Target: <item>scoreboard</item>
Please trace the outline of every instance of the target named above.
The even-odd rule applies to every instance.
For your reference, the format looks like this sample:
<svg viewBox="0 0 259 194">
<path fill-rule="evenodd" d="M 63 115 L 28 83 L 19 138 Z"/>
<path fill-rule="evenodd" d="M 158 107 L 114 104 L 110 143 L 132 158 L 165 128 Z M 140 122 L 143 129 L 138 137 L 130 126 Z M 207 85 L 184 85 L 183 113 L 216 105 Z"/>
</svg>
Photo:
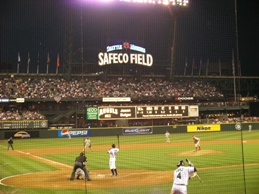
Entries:
<svg viewBox="0 0 259 194">
<path fill-rule="evenodd" d="M 192 105 L 191 107 L 188 105 L 153 105 L 151 106 L 104 106 L 98 107 L 98 119 L 101 120 L 125 119 L 148 119 L 169 118 L 177 118 L 194 117 L 198 117 L 199 115 L 198 106 L 196 105 Z"/>
<path fill-rule="evenodd" d="M 48 121 L 46 120 L 22 120 L 20 121 L 0 121 L 0 129 L 39 129 L 48 128 Z"/>
</svg>

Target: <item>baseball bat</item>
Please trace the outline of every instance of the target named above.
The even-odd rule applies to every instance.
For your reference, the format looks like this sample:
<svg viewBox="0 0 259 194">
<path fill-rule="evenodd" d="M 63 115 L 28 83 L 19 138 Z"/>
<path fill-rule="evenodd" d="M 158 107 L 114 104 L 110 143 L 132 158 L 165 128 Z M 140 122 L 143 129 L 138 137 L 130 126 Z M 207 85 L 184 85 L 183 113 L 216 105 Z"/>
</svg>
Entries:
<svg viewBox="0 0 259 194">
<path fill-rule="evenodd" d="M 200 182 L 203 183 L 203 182 L 197 172 L 195 172 L 193 176 L 190 178 L 195 178 L 193 177 L 197 176 Z M 189 164 L 190 166 L 194 166 L 191 162 L 190 160 L 186 159 L 186 160 Z"/>
<path fill-rule="evenodd" d="M 118 148 L 120 148 L 119 135 L 117 132 L 117 138 L 118 144 Z"/>
<path fill-rule="evenodd" d="M 203 182 L 197 173 L 196 171 L 196 175 L 201 183 L 203 183 Z"/>
</svg>

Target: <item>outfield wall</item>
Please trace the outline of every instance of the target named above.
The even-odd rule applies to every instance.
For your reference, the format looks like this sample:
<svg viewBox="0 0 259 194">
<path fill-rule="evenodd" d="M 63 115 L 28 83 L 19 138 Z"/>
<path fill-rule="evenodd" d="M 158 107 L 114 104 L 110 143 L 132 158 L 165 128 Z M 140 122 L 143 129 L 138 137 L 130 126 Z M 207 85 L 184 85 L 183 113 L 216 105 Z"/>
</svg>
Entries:
<svg viewBox="0 0 259 194">
<path fill-rule="evenodd" d="M 164 134 L 167 130 L 171 133 L 190 133 L 209 132 L 232 131 L 242 130 L 247 131 L 249 130 L 249 125 L 251 125 L 253 130 L 259 130 L 259 123 L 233 123 L 231 124 L 206 124 L 184 125 L 157 126 L 135 127 L 126 127 L 122 128 L 118 127 L 114 128 L 84 128 L 72 129 L 70 130 L 73 136 L 106 136 L 127 135 L 148 134 Z M 64 130 L 59 130 L 37 129 L 31 130 L 23 130 L 29 133 L 31 138 L 58 138 L 67 137 L 68 130 L 66 130 L 66 135 L 61 135 Z M 10 137 L 14 137 L 16 133 L 22 130 L 0 130 L 0 140 L 7 139 Z"/>
</svg>

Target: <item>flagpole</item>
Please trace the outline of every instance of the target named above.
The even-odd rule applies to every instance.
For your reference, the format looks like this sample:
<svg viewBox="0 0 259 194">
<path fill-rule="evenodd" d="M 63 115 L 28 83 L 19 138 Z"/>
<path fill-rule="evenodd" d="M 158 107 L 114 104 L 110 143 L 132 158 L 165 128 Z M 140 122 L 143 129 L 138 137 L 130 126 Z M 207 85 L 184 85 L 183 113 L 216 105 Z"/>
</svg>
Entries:
<svg viewBox="0 0 259 194">
<path fill-rule="evenodd" d="M 37 74 L 39 74 L 39 62 L 40 64 L 39 57 L 39 53 L 38 51 L 38 55 L 37 66 Z"/>
<path fill-rule="evenodd" d="M 27 74 L 29 74 L 29 70 L 30 58 L 30 53 L 28 51 L 28 57 L 27 70 Z"/>
<path fill-rule="evenodd" d="M 49 59 L 49 54 L 48 52 L 47 59 L 47 65 L 46 74 L 48 74 L 49 69 L 50 57 Z"/>
<path fill-rule="evenodd" d="M 20 62 L 20 52 L 18 52 L 18 56 L 17 69 L 17 74 L 19 74 L 19 70 Z"/>
<path fill-rule="evenodd" d="M 185 62 L 184 75 L 185 77 L 186 73 L 186 69 L 188 65 L 187 63 L 187 59 L 186 57 Z"/>
<path fill-rule="evenodd" d="M 234 101 L 237 102 L 236 95 L 236 81 L 235 78 L 236 80 L 235 75 L 235 70 L 234 55 L 234 49 L 232 49 L 232 65 L 233 77 L 234 91 Z"/>
<path fill-rule="evenodd" d="M 221 62 L 220 58 L 218 62 L 219 64 L 219 74 L 221 77 Z"/>
<path fill-rule="evenodd" d="M 58 74 L 58 70 L 60 65 L 60 61 L 59 54 L 58 52 L 57 57 L 56 70 L 56 74 Z"/>
<path fill-rule="evenodd" d="M 202 62 L 202 59 L 200 57 L 200 62 L 199 73 L 199 77 L 201 73 Z"/>
<path fill-rule="evenodd" d="M 194 65 L 195 61 L 194 63 L 194 59 L 193 57 L 192 66 L 192 71 L 191 75 L 193 76 L 193 73 L 194 69 L 193 71 Z"/>
</svg>

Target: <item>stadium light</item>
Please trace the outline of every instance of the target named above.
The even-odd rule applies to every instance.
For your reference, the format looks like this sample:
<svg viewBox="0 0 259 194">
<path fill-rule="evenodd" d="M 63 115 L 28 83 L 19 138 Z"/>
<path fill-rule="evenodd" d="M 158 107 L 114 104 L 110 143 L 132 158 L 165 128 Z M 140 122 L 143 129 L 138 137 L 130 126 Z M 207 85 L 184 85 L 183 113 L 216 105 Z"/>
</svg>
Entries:
<svg viewBox="0 0 259 194">
<path fill-rule="evenodd" d="M 170 74 L 169 76 L 171 80 L 173 76 L 173 72 L 175 68 L 174 59 L 176 43 L 176 37 L 177 19 L 177 14 L 172 12 L 172 9 L 174 9 L 174 7 L 184 7 L 188 6 L 189 2 L 189 0 L 120 0 L 118 1 L 131 3 L 148 4 L 154 4 L 167 6 L 171 15 L 173 19 L 173 41 L 171 47 L 171 53 L 170 70 Z"/>
<path fill-rule="evenodd" d="M 131 3 L 139 3 L 154 4 L 168 5 L 179 6 L 187 6 L 189 4 L 189 0 L 119 0 L 121 1 Z"/>
</svg>

